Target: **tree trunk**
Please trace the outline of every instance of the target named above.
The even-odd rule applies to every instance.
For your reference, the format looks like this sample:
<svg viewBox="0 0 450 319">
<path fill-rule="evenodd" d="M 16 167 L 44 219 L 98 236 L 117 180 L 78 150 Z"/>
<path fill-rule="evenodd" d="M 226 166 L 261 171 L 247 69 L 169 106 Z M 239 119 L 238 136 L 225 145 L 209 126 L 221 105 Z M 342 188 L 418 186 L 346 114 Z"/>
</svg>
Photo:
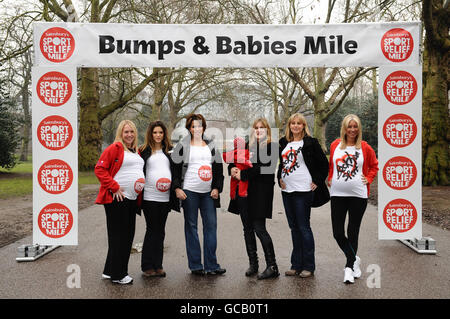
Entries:
<svg viewBox="0 0 450 319">
<path fill-rule="evenodd" d="M 450 137 L 448 89 L 448 67 L 450 60 L 449 52 L 446 44 L 442 39 L 448 39 L 449 24 L 448 11 L 442 8 L 442 4 L 438 1 L 434 1 L 434 5 L 429 1 L 424 1 L 424 6 L 423 10 L 426 33 L 423 70 L 423 123 L 422 140 L 423 172 L 423 185 L 449 185 L 450 161 L 449 147 Z"/>
<path fill-rule="evenodd" d="M 22 89 L 22 107 L 24 112 L 24 116 L 23 131 L 21 148 L 20 155 L 20 161 L 28 161 L 28 153 L 31 129 L 31 117 L 29 105 L 29 97 L 28 88 L 31 77 L 31 73 L 27 72 L 24 83 Z"/>
<path fill-rule="evenodd" d="M 98 69 L 96 68 L 82 68 L 81 71 L 80 105 L 79 140 L 79 169 L 83 171 L 91 170 L 94 168 L 99 156 L 101 150 L 102 138 L 101 121 L 98 116 L 99 110 Z"/>
</svg>

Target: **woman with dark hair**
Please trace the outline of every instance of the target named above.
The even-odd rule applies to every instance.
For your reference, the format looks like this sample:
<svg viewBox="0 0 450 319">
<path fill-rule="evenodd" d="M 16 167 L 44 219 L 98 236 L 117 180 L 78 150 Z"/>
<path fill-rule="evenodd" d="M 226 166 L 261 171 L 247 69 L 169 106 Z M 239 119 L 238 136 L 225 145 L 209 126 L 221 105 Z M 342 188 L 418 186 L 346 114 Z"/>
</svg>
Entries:
<svg viewBox="0 0 450 319">
<path fill-rule="evenodd" d="M 185 236 L 189 270 L 195 275 L 220 275 L 226 272 L 217 262 L 216 252 L 217 244 L 217 215 L 216 208 L 221 206 L 219 194 L 223 188 L 223 181 L 222 162 L 220 154 L 216 149 L 213 142 L 204 138 L 204 132 L 206 128 L 206 121 L 201 114 L 191 114 L 187 117 L 185 126 L 189 133 L 176 147 L 171 155 L 175 164 L 173 174 L 172 186 L 176 193 L 176 197 L 182 201 L 185 223 Z M 201 249 L 198 236 L 197 223 L 199 209 L 203 224 L 203 265 L 201 259 Z"/>
<path fill-rule="evenodd" d="M 359 278 L 362 273 L 360 267 L 361 259 L 357 256 L 359 231 L 363 216 L 367 206 L 367 202 L 370 189 L 370 184 L 376 176 L 378 171 L 378 161 L 375 153 L 371 146 L 366 142 L 362 140 L 362 127 L 360 119 L 355 114 L 350 114 L 343 118 L 341 127 L 340 138 L 331 143 L 330 150 L 328 183 L 331 187 L 331 213 L 333 236 L 346 257 L 346 263 L 344 271 L 344 283 L 354 283 L 354 278 Z M 345 234 L 345 223 L 347 212 L 349 217 L 347 229 L 347 237 Z"/>
<path fill-rule="evenodd" d="M 271 130 L 267 120 L 263 118 L 258 118 L 253 124 L 249 143 L 250 159 L 253 167 L 242 170 L 232 164 L 230 166 L 231 177 L 241 181 L 248 181 L 247 198 L 238 196 L 236 204 L 236 208 L 241 218 L 244 230 L 244 238 L 250 266 L 244 275 L 249 276 L 257 274 L 259 266 L 258 261 L 256 236 L 262 244 L 266 262 L 266 268 L 262 273 L 258 274 L 257 279 L 265 279 L 278 277 L 279 273 L 276 261 L 273 243 L 271 238 L 266 228 L 266 219 L 272 217 L 275 171 L 277 163 L 277 156 L 278 144 L 271 142 Z"/>
<path fill-rule="evenodd" d="M 174 192 L 171 188 L 173 165 L 169 152 L 172 148 L 168 135 L 167 129 L 163 122 L 156 121 L 149 124 L 146 134 L 144 144 L 140 147 L 139 152 L 144 161 L 145 186 L 142 194 L 143 198 L 141 206 L 143 210 L 146 222 L 146 231 L 143 244 L 141 267 L 144 276 L 153 277 L 165 277 L 166 273 L 163 269 L 162 263 L 165 233 L 165 227 L 168 215 L 171 209 L 179 211 L 179 203 Z"/>
<path fill-rule="evenodd" d="M 116 133 L 115 142 L 105 149 L 95 167 L 94 171 L 100 182 L 100 189 L 95 203 L 104 205 L 106 215 L 108 238 L 108 251 L 102 278 L 111 279 L 113 283 L 122 284 L 132 284 L 133 278 L 128 275 L 128 264 L 135 231 L 136 213 L 140 213 L 137 203 L 137 197 L 142 191 L 145 181 L 143 171 L 144 162 L 137 152 L 137 144 L 138 134 L 135 124 L 128 120 L 124 120 L 119 123 Z"/>
</svg>

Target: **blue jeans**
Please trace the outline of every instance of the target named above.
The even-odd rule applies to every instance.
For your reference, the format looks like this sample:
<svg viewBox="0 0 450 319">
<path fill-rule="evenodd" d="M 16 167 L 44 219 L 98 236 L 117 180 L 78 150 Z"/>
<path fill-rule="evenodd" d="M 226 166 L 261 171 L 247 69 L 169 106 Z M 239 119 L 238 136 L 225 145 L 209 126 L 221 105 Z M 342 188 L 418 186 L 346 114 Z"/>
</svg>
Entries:
<svg viewBox="0 0 450 319">
<path fill-rule="evenodd" d="M 217 244 L 217 215 L 213 200 L 209 192 L 205 193 L 200 193 L 184 190 L 187 196 L 182 205 L 184 213 L 185 225 L 185 232 L 186 248 L 188 260 L 188 265 L 190 270 L 199 270 L 203 269 L 207 272 L 214 271 L 221 267 L 217 262 L 216 252 Z M 199 209 L 202 220 L 203 228 L 203 250 L 204 268 L 201 261 L 201 249 L 199 240 L 197 223 Z"/>
<path fill-rule="evenodd" d="M 298 270 L 298 271 L 307 270 L 313 272 L 315 269 L 315 257 L 314 255 L 315 247 L 313 234 L 310 225 L 310 220 L 311 206 L 313 199 L 313 192 L 296 192 L 290 193 L 282 192 L 282 197 L 287 219 L 291 232 L 293 247 L 291 258 L 291 269 Z"/>
</svg>

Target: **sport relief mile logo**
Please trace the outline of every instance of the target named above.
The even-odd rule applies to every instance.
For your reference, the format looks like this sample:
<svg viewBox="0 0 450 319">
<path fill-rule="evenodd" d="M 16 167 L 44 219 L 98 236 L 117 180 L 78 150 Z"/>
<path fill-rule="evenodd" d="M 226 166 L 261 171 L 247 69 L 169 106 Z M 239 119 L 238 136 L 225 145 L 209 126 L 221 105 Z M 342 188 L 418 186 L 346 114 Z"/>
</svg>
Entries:
<svg viewBox="0 0 450 319">
<path fill-rule="evenodd" d="M 65 205 L 58 203 L 53 203 L 44 207 L 40 212 L 38 216 L 38 226 L 42 233 L 48 237 L 53 238 L 59 238 L 63 237 L 69 233 L 73 225 L 73 216 L 71 212 Z"/>
<path fill-rule="evenodd" d="M 418 89 L 417 82 L 413 75 L 405 71 L 398 70 L 394 72 L 387 76 L 384 82 L 383 87 L 383 91 L 386 98 L 390 103 L 397 105 L 403 105 L 408 103 L 413 100 L 417 93 Z"/>
<path fill-rule="evenodd" d="M 40 41 L 40 49 L 43 56 L 49 61 L 58 63 L 63 62 L 70 58 L 74 51 L 75 47 L 75 42 L 74 38 L 70 32 L 63 28 L 58 27 L 54 27 L 45 31 L 42 35 Z"/>
<path fill-rule="evenodd" d="M 44 163 L 40 168 L 38 172 L 38 182 L 42 189 L 48 193 L 53 194 L 60 194 L 66 191 L 71 185 L 73 181 L 73 173 L 71 167 L 65 162 L 61 160 L 57 159 L 53 159 Z"/>
<path fill-rule="evenodd" d="M 65 148 L 69 144 L 72 139 L 73 135 L 73 130 L 71 125 L 69 121 L 63 117 L 56 115 L 51 116 L 47 117 L 40 122 L 37 129 L 37 134 L 39 142 L 47 149 L 56 151 Z"/>
<path fill-rule="evenodd" d="M 198 175 L 201 180 L 207 182 L 211 180 L 212 178 L 212 171 L 211 167 L 207 165 L 204 165 L 200 167 L 198 171 Z"/>
<path fill-rule="evenodd" d="M 385 224 L 391 231 L 399 233 L 407 232 L 413 228 L 417 221 L 417 211 L 413 204 L 407 200 L 403 199 L 394 199 L 386 205 L 383 211 L 383 220 Z"/>
<path fill-rule="evenodd" d="M 415 139 L 417 135 L 417 126 L 414 120 L 409 116 L 405 114 L 394 114 L 387 119 L 383 125 L 383 135 L 386 142 L 390 145 L 398 148 L 405 147 L 411 144 Z"/>
<path fill-rule="evenodd" d="M 391 188 L 395 190 L 403 190 L 411 187 L 414 183 L 417 177 L 417 169 L 413 161 L 406 157 L 401 156 L 397 156 L 392 158 L 388 160 L 384 166 L 383 171 L 383 178 L 386 184 Z"/>
<path fill-rule="evenodd" d="M 52 71 L 45 74 L 39 79 L 36 87 L 38 96 L 41 101 L 45 104 L 49 106 L 56 107 L 60 106 L 64 104 L 70 99 L 72 92 L 72 84 L 68 77 L 62 73 L 56 71 Z"/>
<path fill-rule="evenodd" d="M 386 32 L 383 36 L 381 40 L 381 49 L 385 57 L 389 60 L 393 62 L 401 62 L 407 60 L 410 56 L 412 52 L 414 47 L 414 43 L 413 39 L 411 35 L 408 31 L 401 28 L 395 28 Z"/>
<path fill-rule="evenodd" d="M 167 178 L 159 178 L 156 183 L 156 189 L 161 192 L 165 192 L 169 191 L 171 184 L 171 180 Z"/>
</svg>

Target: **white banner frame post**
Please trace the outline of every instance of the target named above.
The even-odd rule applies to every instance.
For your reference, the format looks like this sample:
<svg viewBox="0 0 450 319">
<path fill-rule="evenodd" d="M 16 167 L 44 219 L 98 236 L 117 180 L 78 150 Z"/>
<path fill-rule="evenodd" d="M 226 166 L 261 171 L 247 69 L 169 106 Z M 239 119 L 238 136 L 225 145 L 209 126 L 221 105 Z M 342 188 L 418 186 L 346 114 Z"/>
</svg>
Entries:
<svg viewBox="0 0 450 319">
<path fill-rule="evenodd" d="M 78 140 L 76 72 L 78 67 L 231 67 L 239 68 L 288 67 L 380 67 L 379 111 L 379 154 L 380 164 L 378 205 L 379 213 L 379 239 L 422 241 L 421 200 L 421 133 L 422 71 L 420 58 L 421 36 L 421 22 L 407 22 L 310 25 L 207 25 L 64 23 L 36 22 L 34 28 L 35 61 L 33 72 L 33 243 L 43 245 L 78 245 Z M 414 142 L 403 148 L 393 147 L 383 136 L 383 124 L 397 113 L 405 114 L 416 122 L 417 132 Z M 388 76 L 398 71 L 411 73 L 416 81 L 415 94 L 406 105 L 396 105 L 404 96 L 395 96 L 400 93 L 410 97 L 409 82 L 401 78 L 391 80 Z M 395 232 L 383 220 L 383 211 L 390 212 L 389 220 L 408 220 L 410 206 L 414 206 L 416 212 L 414 225 L 398 225 Z M 57 149 L 48 148 L 41 141 L 46 138 L 55 142 L 67 141 L 67 146 Z M 390 96 L 383 93 L 384 81 L 404 86 L 395 88 L 389 87 Z M 414 182 L 403 171 L 412 170 L 414 165 L 416 174 Z M 392 182 L 411 182 L 407 187 L 393 186 Z M 44 132 L 42 122 L 49 117 L 56 122 L 48 122 Z M 389 167 L 389 173 L 387 179 L 383 178 L 384 165 Z M 72 129 L 71 141 L 66 140 L 69 125 Z M 395 199 L 402 199 L 400 212 L 397 202 L 391 203 Z M 49 72 L 53 74 L 53 78 L 40 79 Z"/>
</svg>

